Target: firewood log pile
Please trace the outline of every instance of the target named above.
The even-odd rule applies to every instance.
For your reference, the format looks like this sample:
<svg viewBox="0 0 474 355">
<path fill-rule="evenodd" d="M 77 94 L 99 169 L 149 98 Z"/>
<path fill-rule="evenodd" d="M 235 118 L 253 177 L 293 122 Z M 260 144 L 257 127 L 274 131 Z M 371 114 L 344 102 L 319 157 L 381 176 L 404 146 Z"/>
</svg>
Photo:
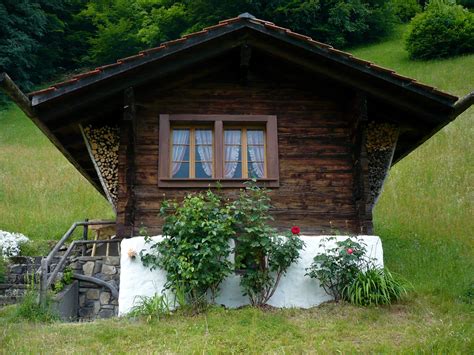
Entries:
<svg viewBox="0 0 474 355">
<path fill-rule="evenodd" d="M 372 121 L 368 124 L 367 131 L 367 138 L 366 145 L 368 158 L 369 174 L 369 187 L 370 191 L 367 202 L 372 206 L 375 204 L 380 194 L 386 177 L 390 167 L 391 161 L 398 137 L 399 128 L 391 123 L 377 123 Z"/>
<path fill-rule="evenodd" d="M 91 148 L 91 152 L 102 177 L 103 181 L 114 204 L 116 207 L 118 191 L 118 161 L 119 139 L 119 128 L 110 126 L 96 127 L 89 126 L 84 128 L 84 132 L 89 142 Z"/>
</svg>

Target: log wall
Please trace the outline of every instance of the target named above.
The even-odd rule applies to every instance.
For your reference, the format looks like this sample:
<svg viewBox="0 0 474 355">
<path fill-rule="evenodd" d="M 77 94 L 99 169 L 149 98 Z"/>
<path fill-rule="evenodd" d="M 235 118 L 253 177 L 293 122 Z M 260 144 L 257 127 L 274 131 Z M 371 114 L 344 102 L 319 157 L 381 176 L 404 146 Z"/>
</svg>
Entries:
<svg viewBox="0 0 474 355">
<path fill-rule="evenodd" d="M 219 73 L 202 80 L 177 87 L 164 93 L 147 91 L 146 95 L 136 92 L 135 188 L 135 205 L 133 225 L 136 233 L 141 226 L 147 226 L 149 233 L 160 233 L 159 207 L 163 198 L 181 198 L 186 194 L 197 189 L 159 188 L 158 183 L 158 164 L 159 114 L 244 114 L 277 116 L 280 172 L 280 186 L 272 190 L 271 195 L 274 207 L 275 224 L 279 229 L 286 230 L 293 225 L 299 225 L 304 233 L 329 233 L 337 231 L 358 232 L 360 228 L 353 197 L 353 113 L 350 93 L 319 86 L 317 82 L 288 79 L 288 72 L 285 77 L 273 80 L 250 75 L 246 86 L 240 85 L 232 74 Z M 130 235 L 126 212 L 127 190 L 126 176 L 128 139 L 126 132 L 121 132 L 121 143 L 119 151 L 119 190 L 117 212 L 118 234 Z M 237 194 L 237 189 L 224 189 L 224 194 L 233 195 Z"/>
</svg>

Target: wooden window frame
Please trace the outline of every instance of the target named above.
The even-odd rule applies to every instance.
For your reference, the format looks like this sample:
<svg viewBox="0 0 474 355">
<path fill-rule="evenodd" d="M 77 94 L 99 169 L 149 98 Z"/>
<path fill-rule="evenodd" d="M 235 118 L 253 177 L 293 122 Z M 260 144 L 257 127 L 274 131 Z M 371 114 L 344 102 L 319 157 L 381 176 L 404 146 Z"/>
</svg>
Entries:
<svg viewBox="0 0 474 355">
<path fill-rule="evenodd" d="M 270 187 L 279 187 L 279 179 L 278 145 L 277 128 L 277 117 L 273 115 L 200 115 L 178 114 L 160 114 L 159 119 L 159 151 L 158 174 L 158 186 L 165 188 L 184 188 L 213 187 L 219 185 L 223 187 L 242 187 L 244 182 L 252 179 L 249 178 L 237 178 L 228 179 L 224 178 L 224 127 L 235 127 L 246 128 L 259 125 L 264 127 L 265 135 L 265 151 L 266 159 L 265 163 L 266 177 L 256 180 L 260 185 Z M 170 177 L 170 171 L 171 163 L 170 159 L 171 145 L 171 130 L 173 126 L 193 127 L 208 126 L 212 125 L 214 148 L 214 178 L 191 178 L 179 179 Z"/>
</svg>

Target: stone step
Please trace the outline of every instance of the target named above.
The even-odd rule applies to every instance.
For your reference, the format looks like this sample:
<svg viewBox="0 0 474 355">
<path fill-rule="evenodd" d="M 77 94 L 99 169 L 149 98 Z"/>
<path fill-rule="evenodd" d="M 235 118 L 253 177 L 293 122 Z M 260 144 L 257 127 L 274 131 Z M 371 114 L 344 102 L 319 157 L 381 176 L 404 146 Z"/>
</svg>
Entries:
<svg viewBox="0 0 474 355">
<path fill-rule="evenodd" d="M 0 308 L 9 305 L 16 304 L 20 302 L 22 298 L 21 296 L 4 296 L 0 295 Z"/>
</svg>

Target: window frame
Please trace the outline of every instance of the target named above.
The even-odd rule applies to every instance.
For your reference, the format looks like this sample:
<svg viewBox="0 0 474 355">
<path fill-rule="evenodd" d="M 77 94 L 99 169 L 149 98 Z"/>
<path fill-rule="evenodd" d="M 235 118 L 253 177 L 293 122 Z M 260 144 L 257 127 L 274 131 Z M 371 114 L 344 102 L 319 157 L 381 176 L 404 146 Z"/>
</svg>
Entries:
<svg viewBox="0 0 474 355">
<path fill-rule="evenodd" d="M 215 186 L 219 185 L 223 187 L 242 187 L 245 181 L 251 180 L 251 178 L 236 178 L 228 179 L 224 178 L 224 128 L 248 128 L 260 126 L 264 128 L 265 150 L 266 162 L 265 160 L 266 178 L 256 179 L 259 184 L 270 187 L 279 187 L 279 179 L 278 145 L 277 128 L 277 117 L 273 115 L 214 115 L 168 114 L 159 114 L 159 141 L 158 186 L 166 188 L 183 187 L 187 188 Z M 177 126 L 188 127 L 207 127 L 212 126 L 213 136 L 213 149 L 214 163 L 213 178 L 171 178 L 170 173 L 171 162 L 172 128 Z"/>
</svg>

